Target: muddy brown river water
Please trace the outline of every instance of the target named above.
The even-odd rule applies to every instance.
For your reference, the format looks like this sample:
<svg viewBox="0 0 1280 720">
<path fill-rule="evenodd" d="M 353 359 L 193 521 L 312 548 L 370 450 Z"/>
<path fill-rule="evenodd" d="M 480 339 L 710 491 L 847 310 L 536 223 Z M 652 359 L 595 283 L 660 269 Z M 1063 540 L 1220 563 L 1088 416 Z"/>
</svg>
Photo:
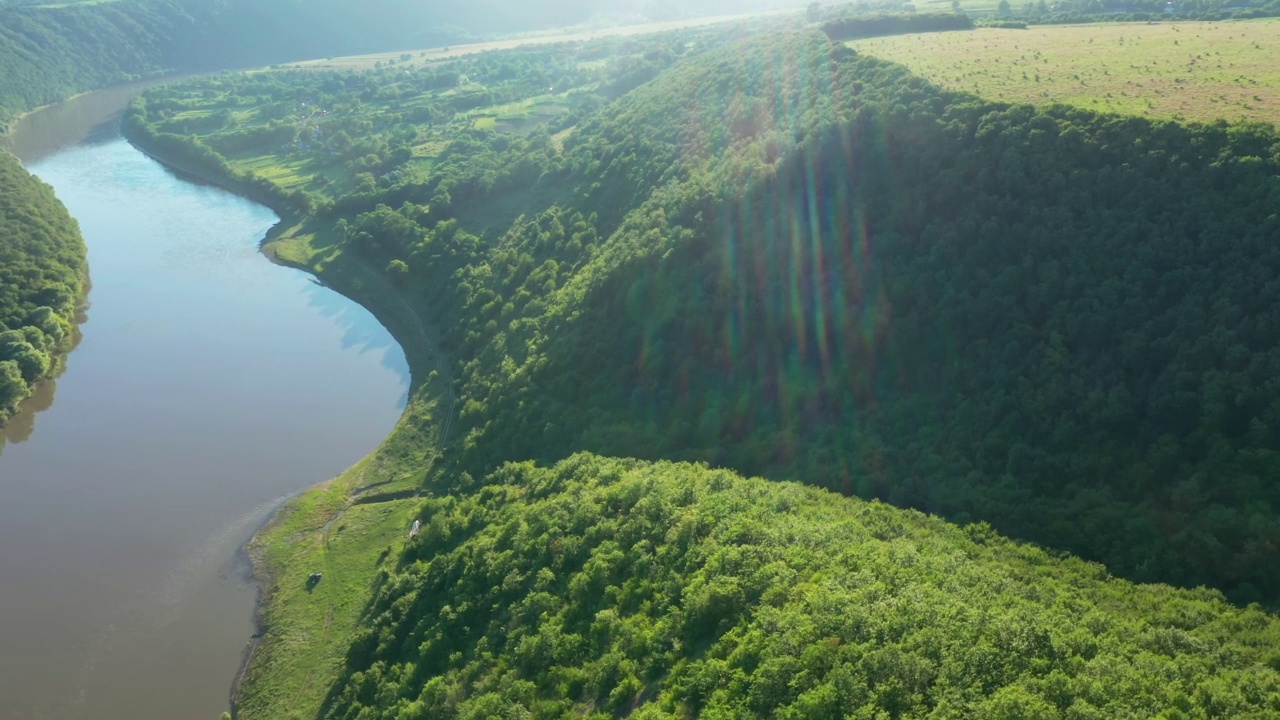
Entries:
<svg viewBox="0 0 1280 720">
<path fill-rule="evenodd" d="M 88 246 L 92 286 L 80 343 L 69 358 L 67 371 L 5 429 L 0 454 L 0 720 L 214 720 L 228 705 L 228 691 L 252 628 L 253 591 L 235 552 L 284 497 L 341 472 L 375 447 L 389 432 L 402 410 L 409 377 L 402 350 L 367 311 L 297 272 L 270 264 L 256 247 L 276 218 L 268 208 L 167 171 L 119 138 L 114 120 L 136 88 L 82 97 L 26 118 L 9 138 L 14 150 L 57 194 L 80 223 Z"/>
</svg>

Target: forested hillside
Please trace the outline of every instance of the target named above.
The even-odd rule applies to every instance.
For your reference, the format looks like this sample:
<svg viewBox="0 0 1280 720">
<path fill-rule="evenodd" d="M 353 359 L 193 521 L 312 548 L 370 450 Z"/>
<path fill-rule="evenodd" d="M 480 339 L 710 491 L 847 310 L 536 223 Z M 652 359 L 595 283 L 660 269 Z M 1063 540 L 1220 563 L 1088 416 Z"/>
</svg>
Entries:
<svg viewBox="0 0 1280 720">
<path fill-rule="evenodd" d="M 74 313 L 82 295 L 85 250 L 77 225 L 47 186 L 25 171 L 13 157 L 0 151 L 0 423 L 7 419 L 20 401 L 29 396 L 32 385 L 56 373 L 71 342 Z"/>
<path fill-rule="evenodd" d="M 1000 720 L 1232 717 L 1265 719 L 1280 712 L 1280 622 L 1262 611 L 1230 609 L 1215 593 L 1136 585 L 1108 578 L 1103 568 L 1002 539 L 984 525 L 961 529 L 933 518 L 787 483 L 775 483 L 691 465 L 641 463 L 579 454 L 549 469 L 524 464 L 501 467 L 475 495 L 430 499 L 419 511 L 423 531 L 381 577 L 366 625 L 357 635 L 324 717 L 336 719 L 633 717 L 651 720 L 695 717 L 858 718 L 978 718 Z"/>
<path fill-rule="evenodd" d="M 660 77 L 574 132 L 561 156 L 550 143 L 486 162 L 473 148 L 465 168 L 540 166 L 538 188 L 578 187 L 546 210 L 535 209 L 457 270 L 437 259 L 458 237 L 442 217 L 406 234 L 388 234 L 381 210 L 356 220 L 354 238 L 366 227 L 379 263 L 397 257 L 436 288 L 449 281 L 455 294 L 431 300 L 460 355 L 464 466 L 478 472 L 500 459 L 556 458 L 580 448 L 645 457 L 694 457 L 936 511 L 960 520 L 989 519 L 1007 532 L 1083 553 L 1135 578 L 1223 586 L 1247 598 L 1276 597 L 1277 527 L 1273 380 L 1280 349 L 1267 331 L 1275 265 L 1276 137 L 1267 128 L 1188 128 L 1065 111 L 988 106 L 944 95 L 899 70 L 807 40 L 798 47 L 741 46 Z M 465 207 L 501 196 L 503 185 L 475 170 L 452 179 L 442 171 L 433 195 Z M 392 236 L 424 239 L 396 248 Z"/>
<path fill-rule="evenodd" d="M 412 352 L 418 394 L 388 448 L 345 481 L 404 504 L 407 492 L 428 493 L 422 535 L 397 554 L 403 533 L 391 504 L 378 521 L 346 511 L 385 500 L 326 489 L 298 502 L 272 542 L 274 569 L 292 577 L 316 558 L 343 568 L 381 568 L 367 610 L 363 576 L 313 597 L 289 587 L 271 610 L 276 621 L 251 676 L 247 718 L 280 716 L 272 690 L 319 709 L 318 683 L 331 690 L 320 717 L 476 717 L 573 713 L 817 717 L 882 711 L 897 717 L 1263 717 L 1275 713 L 1273 639 L 1246 653 L 1206 650 L 1198 622 L 1228 623 L 1233 643 L 1274 633 L 1270 618 L 1248 632 L 1212 591 L 1188 594 L 1108 582 L 1098 567 L 1053 560 L 975 526 L 964 532 L 931 519 L 690 468 L 585 458 L 537 471 L 581 451 L 654 460 L 690 460 L 917 508 L 1096 560 L 1125 578 L 1216 587 L 1240 602 L 1280 600 L 1278 425 L 1280 226 L 1280 139 L 1272 126 L 1159 122 L 1069 109 L 1003 105 L 940 89 L 900 67 L 831 43 L 817 30 L 752 35 L 736 28 L 519 50 L 430 67 L 222 76 L 150 91 L 125 123 L 136 141 L 256 189 L 298 220 L 267 249 L 322 276 L 431 338 L 430 360 Z M 862 507 L 938 533 L 912 556 L 876 565 L 863 550 Z M 843 588 L 825 610 L 784 592 L 805 580 L 755 572 L 797 566 Z M 1018 620 L 974 627 L 958 607 L 1010 610 Z M 1071 651 L 1066 628 L 1083 626 L 1111 650 Z M 1159 614 L 1183 602 L 1203 602 L 1190 625 Z M 826 618 L 823 629 L 788 629 L 791 615 Z M 343 670 L 327 653 L 356 633 Z M 1141 638 L 1169 626 L 1191 634 L 1150 642 Z M 698 520 L 685 545 L 680 506 Z M 992 662 L 962 655 L 990 644 Z M 858 594 L 878 582 L 894 589 L 873 597 Z M 887 603 L 882 615 L 860 616 L 872 601 Z M 1081 596 L 1048 589 L 1057 577 Z"/>
<path fill-rule="evenodd" d="M 1274 328 L 1279 142 L 1264 126 L 1186 126 L 1054 108 L 1007 107 L 944 92 L 890 64 L 832 46 L 817 32 L 743 41 L 690 58 L 588 116 L 569 115 L 520 135 L 478 129 L 475 117 L 445 106 L 407 145 L 436 148 L 424 164 L 411 153 L 379 153 L 363 188 L 316 184 L 323 227 L 337 226 L 341 250 L 358 252 L 386 272 L 439 328 L 454 358 L 458 414 L 453 468 L 479 478 L 506 460 L 556 460 L 580 449 L 636 457 L 696 459 L 937 512 L 958 521 L 987 520 L 1004 532 L 1082 554 L 1132 578 L 1221 587 L 1238 599 L 1275 601 L 1280 594 L 1276 381 L 1280 350 Z M 201 105 L 200 85 L 184 91 L 184 118 Z M 234 134 L 221 130 L 202 136 L 210 148 Z M 455 98 L 456 87 L 422 97 Z"/>
<path fill-rule="evenodd" d="M 403 28 L 423 25 L 401 21 L 398 32 L 385 32 L 388 23 L 371 20 L 385 18 L 387 8 L 373 7 L 356 14 L 351 3 L 315 2 L 304 5 L 276 0 L 249 3 L 239 0 L 117 0 L 113 2 L 56 5 L 0 7 L 0 121 L 30 108 L 60 100 L 77 92 L 163 74 L 211 70 L 410 44 L 416 38 Z M 393 5 L 395 0 L 383 0 L 379 5 Z M 457 35 L 441 36 L 446 43 Z"/>
</svg>

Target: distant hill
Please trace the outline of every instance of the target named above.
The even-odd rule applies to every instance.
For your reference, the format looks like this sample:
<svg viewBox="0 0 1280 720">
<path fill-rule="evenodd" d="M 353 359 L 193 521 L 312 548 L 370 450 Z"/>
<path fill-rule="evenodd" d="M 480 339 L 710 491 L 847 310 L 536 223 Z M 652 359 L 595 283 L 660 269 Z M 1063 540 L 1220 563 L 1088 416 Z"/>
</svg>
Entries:
<svg viewBox="0 0 1280 720">
<path fill-rule="evenodd" d="M 798 4 L 792 0 L 759 0 L 743 3 L 706 0 L 675 4 L 651 2 L 615 3 L 598 0 L 550 0 L 534 3 L 512 0 L 479 0 L 471 2 L 400 0 L 311 0 L 113 0 L 106 2 L 33 3 L 22 0 L 0 1 L 0 123 L 25 110 L 62 99 L 76 92 L 168 73 L 195 72 L 372 51 L 410 49 L 450 44 L 480 37 L 594 22 L 629 22 L 722 13 L 737 13 Z"/>
</svg>

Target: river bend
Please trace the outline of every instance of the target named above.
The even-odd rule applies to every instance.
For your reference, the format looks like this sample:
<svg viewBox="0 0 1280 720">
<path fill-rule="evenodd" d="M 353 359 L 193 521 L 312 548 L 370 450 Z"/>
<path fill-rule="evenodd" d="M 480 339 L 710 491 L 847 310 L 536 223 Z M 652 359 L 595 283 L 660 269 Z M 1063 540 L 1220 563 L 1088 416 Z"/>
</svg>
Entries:
<svg viewBox="0 0 1280 720">
<path fill-rule="evenodd" d="M 67 371 L 7 427 L 0 468 L 0 720 L 213 720 L 227 707 L 228 691 L 252 627 L 253 593 L 235 559 L 236 551 L 283 497 L 337 474 L 370 451 L 390 432 L 403 407 L 409 376 L 401 349 L 367 311 L 296 271 L 269 264 L 256 246 L 276 218 L 270 210 L 216 188 L 179 177 L 129 146 L 102 117 L 85 119 L 64 107 L 54 111 L 72 117 L 65 132 L 38 118 L 43 143 L 25 155 L 29 169 L 50 184 L 80 224 L 88 246 L 92 286 L 80 344 L 69 357 Z M 57 150 L 49 137 L 76 141 Z"/>
</svg>

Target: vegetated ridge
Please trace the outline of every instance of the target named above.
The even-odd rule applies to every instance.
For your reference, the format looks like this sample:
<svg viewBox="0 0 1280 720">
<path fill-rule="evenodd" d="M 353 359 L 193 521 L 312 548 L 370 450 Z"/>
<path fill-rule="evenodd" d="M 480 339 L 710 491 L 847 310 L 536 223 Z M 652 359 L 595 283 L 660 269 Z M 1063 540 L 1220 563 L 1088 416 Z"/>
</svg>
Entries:
<svg viewBox="0 0 1280 720">
<path fill-rule="evenodd" d="M 0 150 L 0 425 L 12 415 L 20 401 L 30 396 L 33 385 L 57 374 L 73 341 L 75 312 L 82 298 L 86 273 L 84 244 L 77 225 L 49 187 L 26 171 L 14 157 Z"/>
<path fill-rule="evenodd" d="M 563 594 L 617 521 L 622 558 L 645 536 L 630 503 L 602 498 L 542 540 L 541 520 L 560 502 L 578 505 L 598 474 L 585 459 L 547 471 L 507 462 L 553 464 L 582 450 L 638 458 L 696 460 L 916 507 L 1086 555 L 1131 578 L 1217 586 L 1241 600 L 1276 600 L 1276 338 L 1273 328 L 1278 140 L 1271 126 L 1190 126 L 1074 110 L 1001 105 L 942 90 L 896 66 L 831 44 L 815 31 L 733 39 L 737 30 L 688 42 L 667 37 L 493 54 L 430 70 L 245 75 L 197 81 L 150 92 L 128 119 L 140 139 L 188 132 L 227 166 L 288 188 L 312 213 L 271 245 L 277 252 L 343 280 L 376 268 L 438 338 L 451 373 L 415 366 L 424 383 L 389 448 L 344 481 L 347 488 L 386 480 L 438 496 L 416 514 L 428 526 L 473 528 L 406 542 L 407 501 L 373 521 L 371 506 L 328 488 L 295 504 L 261 543 L 281 581 L 263 651 L 250 669 L 245 717 L 281 717 L 285 703 L 306 715 L 407 712 L 406 717 L 649 712 L 777 712 L 877 710 L 910 718 L 932 712 L 1014 717 L 1258 716 L 1276 712 L 1275 664 L 1264 649 L 1237 657 L 1251 689 L 1218 706 L 1214 691 L 1228 666 L 1195 660 L 1197 642 L 1176 641 L 1165 655 L 1188 674 L 1175 684 L 1137 645 L 1116 649 L 1103 675 L 1134 664 L 1142 681 L 1099 680 L 1123 694 L 1094 693 L 1061 637 L 994 653 L 1043 680 L 1059 669 L 1066 679 L 1051 687 L 1009 670 L 999 682 L 943 672 L 942 649 L 972 644 L 950 631 L 916 638 L 932 666 L 867 664 L 850 649 L 848 693 L 820 665 L 793 686 L 751 705 L 757 667 L 802 647 L 734 657 L 736 619 L 765 611 L 768 583 L 710 596 L 728 615 L 688 616 L 696 595 L 677 589 L 624 590 L 636 572 L 593 563 L 591 592 Z M 1251 634 L 1212 590 L 1189 595 L 1079 575 L 1033 552 L 1003 555 L 981 572 L 1072 577 L 1091 592 L 1195 598 L 1243 644 Z M 804 511 L 786 503 L 729 524 L 748 547 Z M 370 573 L 309 594 L 296 590 L 317 559 Z M 696 492 L 706 469 L 658 465 L 653 494 Z M 534 661 L 496 640 L 524 626 L 551 633 Z M 1144 634 L 1168 623 L 1145 608 L 1093 607 Z M 612 71 L 651 62 L 639 83 L 608 93 Z M 831 649 L 867 642 L 854 625 L 831 626 Z M 1027 586 L 992 584 L 982 599 L 1002 607 Z M 512 609 L 541 591 L 560 599 L 525 617 Z M 563 485 L 526 499 L 545 473 L 559 473 Z M 473 511 L 493 520 L 496 536 L 460 519 Z M 763 644 L 786 638 L 785 623 L 760 628 Z M 436 644 L 437 631 L 456 620 L 467 628 Z M 848 503 L 809 489 L 804 503 Z M 449 415 L 449 436 L 427 432 Z M 698 686 L 682 684 L 696 663 Z"/>
<path fill-rule="evenodd" d="M 1280 622 L 1260 610 L 1231 609 L 1213 592 L 1134 585 L 1108 578 L 1102 567 L 1007 541 L 983 525 L 962 529 L 934 518 L 787 483 L 752 480 L 700 466 L 607 459 L 583 453 L 547 469 L 520 463 L 499 468 L 474 495 L 436 497 L 420 506 L 421 531 L 399 558 L 379 571 L 367 622 L 354 635 L 342 678 L 331 692 L 323 717 L 339 719 L 630 717 L 652 720 L 698 717 L 855 718 L 981 717 L 990 720 L 1179 717 L 1265 718 L 1280 710 Z"/>
</svg>

